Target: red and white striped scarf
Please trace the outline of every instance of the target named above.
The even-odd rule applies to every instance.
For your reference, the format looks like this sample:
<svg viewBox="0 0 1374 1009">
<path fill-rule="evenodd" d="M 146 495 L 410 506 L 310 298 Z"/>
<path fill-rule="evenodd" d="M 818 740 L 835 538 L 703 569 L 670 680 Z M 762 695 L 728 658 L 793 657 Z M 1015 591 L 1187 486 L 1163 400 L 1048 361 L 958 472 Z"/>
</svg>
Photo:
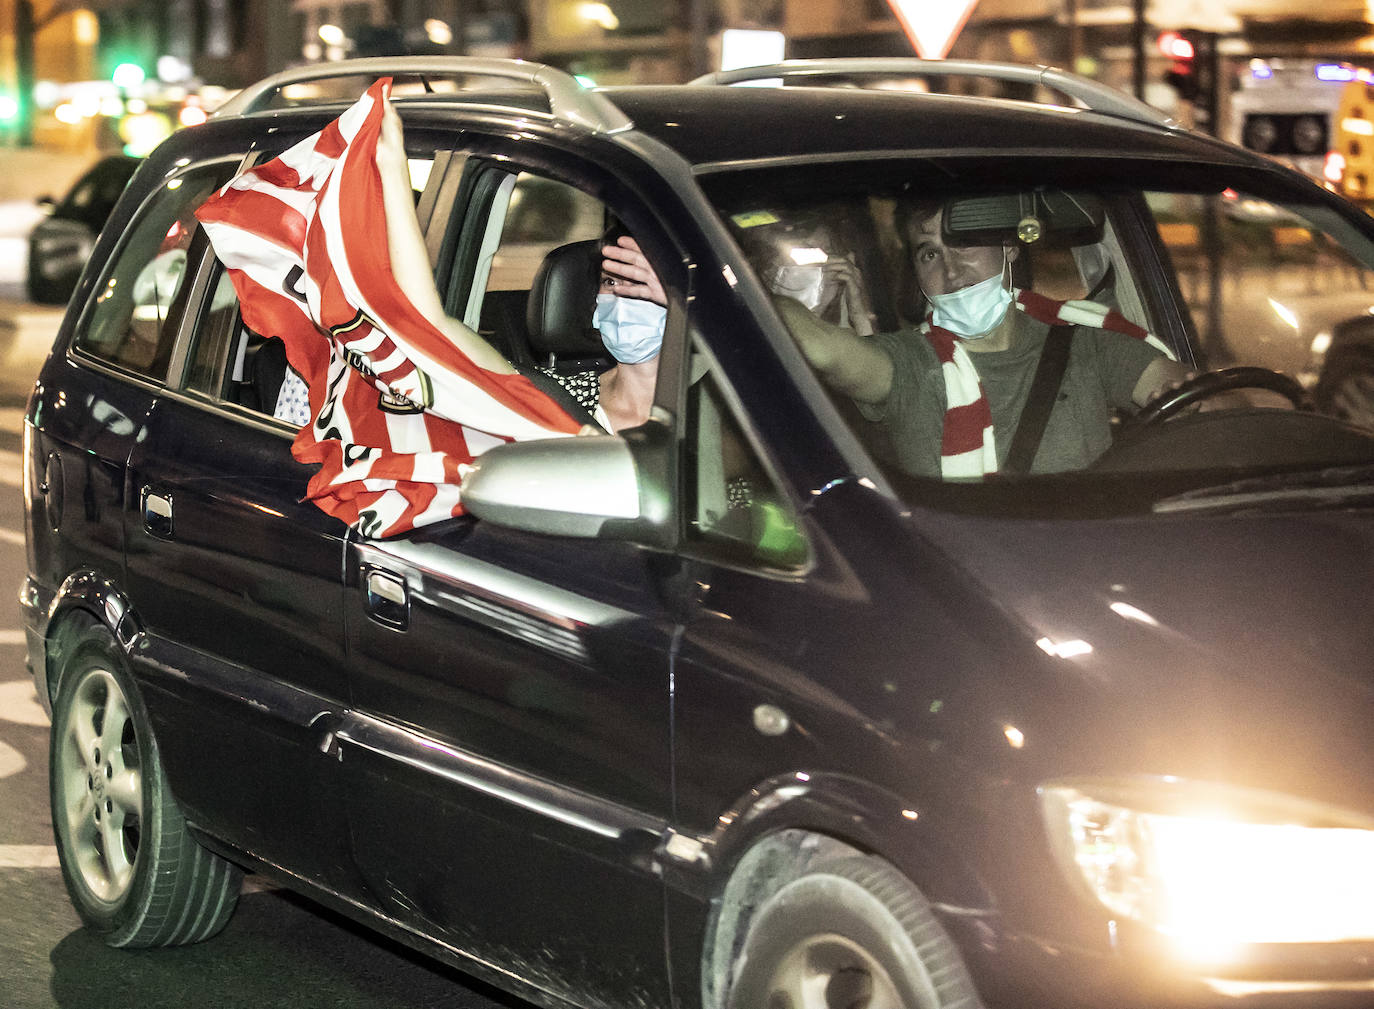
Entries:
<svg viewBox="0 0 1374 1009">
<path fill-rule="evenodd" d="M 980 477 L 998 470 L 995 434 L 990 407 L 974 364 L 960 337 L 947 330 L 933 325 L 929 313 L 919 330 L 931 344 L 940 363 L 946 390 L 946 404 L 941 449 L 941 474 L 945 479 Z M 1017 291 L 1014 300 L 1015 306 L 1032 318 L 1051 326 L 1065 324 L 1113 331 L 1146 341 L 1167 355 L 1173 357 L 1160 341 L 1116 311 L 1094 302 L 1078 300 L 1059 301 L 1028 291 Z"/>
<path fill-rule="evenodd" d="M 197 211 L 217 255 L 229 270 L 245 323 L 256 332 L 284 340 L 288 360 L 308 385 L 312 422 L 301 429 L 291 448 L 296 460 L 320 464 L 305 497 L 369 537 L 388 537 L 462 513 L 458 484 L 472 460 L 486 448 L 513 440 L 575 434 L 580 425 L 522 375 L 491 373 L 471 361 L 406 298 L 393 278 L 377 151 L 390 80 L 381 79 L 339 119 L 270 162 L 237 176 Z"/>
</svg>

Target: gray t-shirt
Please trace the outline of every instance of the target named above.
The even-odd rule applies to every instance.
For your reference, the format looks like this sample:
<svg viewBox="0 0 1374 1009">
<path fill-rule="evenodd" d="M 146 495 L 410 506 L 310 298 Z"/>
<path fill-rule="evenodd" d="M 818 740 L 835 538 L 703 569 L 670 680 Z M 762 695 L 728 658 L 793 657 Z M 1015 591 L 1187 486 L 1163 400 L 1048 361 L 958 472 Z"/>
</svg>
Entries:
<svg viewBox="0 0 1374 1009">
<path fill-rule="evenodd" d="M 1094 462 L 1111 444 L 1110 420 L 1114 409 L 1134 409 L 1132 394 L 1143 369 L 1160 353 L 1140 339 L 1111 331 L 1075 326 L 1066 373 L 1030 471 L 1036 474 L 1080 469 Z M 927 338 L 912 329 L 872 337 L 893 362 L 893 385 L 886 403 L 860 406 L 864 414 L 888 427 L 899 466 L 911 474 L 940 477 L 940 448 L 947 398 L 940 364 Z M 1010 350 L 969 353 L 982 383 L 993 417 L 999 466 L 1004 465 L 1018 421 L 1027 398 L 1049 326 L 1013 308 L 1015 331 Z"/>
</svg>

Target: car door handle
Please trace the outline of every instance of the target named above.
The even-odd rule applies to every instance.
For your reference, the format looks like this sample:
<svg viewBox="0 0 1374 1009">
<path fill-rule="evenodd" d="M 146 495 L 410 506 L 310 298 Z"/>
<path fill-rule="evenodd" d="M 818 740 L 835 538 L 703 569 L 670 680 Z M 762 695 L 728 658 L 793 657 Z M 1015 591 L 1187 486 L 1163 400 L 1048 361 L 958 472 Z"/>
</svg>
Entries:
<svg viewBox="0 0 1374 1009">
<path fill-rule="evenodd" d="M 157 494 L 146 486 L 141 493 L 144 528 L 153 535 L 169 539 L 173 534 L 173 509 L 170 495 Z"/>
<path fill-rule="evenodd" d="M 388 626 L 403 630 L 408 629 L 410 612 L 408 587 L 403 577 L 381 569 L 365 569 L 364 580 L 367 613 L 375 620 Z"/>
</svg>

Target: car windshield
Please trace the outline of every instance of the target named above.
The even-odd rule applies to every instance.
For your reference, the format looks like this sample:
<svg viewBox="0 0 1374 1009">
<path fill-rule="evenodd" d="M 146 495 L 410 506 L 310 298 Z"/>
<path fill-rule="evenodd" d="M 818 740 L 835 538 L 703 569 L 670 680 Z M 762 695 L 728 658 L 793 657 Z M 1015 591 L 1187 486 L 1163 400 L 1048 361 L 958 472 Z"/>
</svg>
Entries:
<svg viewBox="0 0 1374 1009">
<path fill-rule="evenodd" d="M 1374 247 L 1370 230 L 1311 191 L 1267 170 L 1128 159 L 983 159 L 860 160 L 706 173 L 703 184 L 801 349 L 836 329 L 861 340 L 842 356 L 849 370 L 806 352 L 831 400 L 895 488 L 913 502 L 992 511 L 1038 509 L 1089 514 L 1157 508 L 1179 494 L 1241 486 L 1258 478 L 1306 487 L 1313 479 L 1367 482 L 1374 457 Z M 1040 380 L 1049 393 L 1031 391 L 1049 332 L 1063 328 L 1071 350 L 1061 378 Z M 1048 421 L 1027 421 L 1036 398 L 1045 399 Z M 1221 374 L 1177 387 L 1192 372 Z M 1021 425 L 1032 447 L 1014 445 Z"/>
</svg>

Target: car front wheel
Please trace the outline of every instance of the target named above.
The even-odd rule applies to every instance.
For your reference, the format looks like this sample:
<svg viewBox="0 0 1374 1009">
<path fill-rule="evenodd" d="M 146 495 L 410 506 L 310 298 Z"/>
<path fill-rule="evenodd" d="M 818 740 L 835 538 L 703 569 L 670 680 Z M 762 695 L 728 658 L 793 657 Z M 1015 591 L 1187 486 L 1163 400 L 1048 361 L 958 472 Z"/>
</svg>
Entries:
<svg viewBox="0 0 1374 1009">
<path fill-rule="evenodd" d="M 977 1009 L 981 1004 L 957 949 L 935 917 L 924 896 L 890 865 L 875 858 L 857 855 L 820 862 L 770 896 L 755 915 L 739 955 L 728 1002 L 729 1009 Z"/>
<path fill-rule="evenodd" d="M 67 890 L 83 923 L 112 947 L 142 947 L 191 943 L 210 937 L 223 928 L 236 905 L 242 874 L 235 866 L 201 847 L 190 833 L 169 790 L 145 710 L 114 642 L 101 630 L 93 628 L 64 661 L 50 739 L 50 798 L 55 837 Z"/>
</svg>

